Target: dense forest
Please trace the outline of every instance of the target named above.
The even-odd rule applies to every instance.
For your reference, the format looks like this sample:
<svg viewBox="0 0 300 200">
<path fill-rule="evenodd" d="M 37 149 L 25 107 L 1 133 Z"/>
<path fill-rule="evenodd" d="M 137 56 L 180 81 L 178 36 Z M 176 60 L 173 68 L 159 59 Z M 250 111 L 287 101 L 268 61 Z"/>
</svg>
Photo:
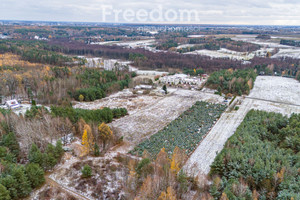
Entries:
<svg viewBox="0 0 300 200">
<path fill-rule="evenodd" d="M 24 61 L 18 56 L 10 54 L 2 54 L 0 58 L 0 66 L 1 64 L 0 72 L 2 76 L 0 78 L 0 96 L 11 97 L 11 98 L 34 99 L 39 103 L 56 103 L 61 104 L 72 99 L 84 101 L 92 101 L 96 99 L 100 99 L 113 92 L 121 90 L 129 86 L 132 74 L 125 70 L 106 71 L 99 68 L 89 68 L 77 66 L 67 66 L 61 67 L 28 62 L 29 61 Z"/>
<path fill-rule="evenodd" d="M 210 57 L 197 55 L 183 55 L 172 52 L 153 52 L 143 49 L 130 49 L 119 46 L 92 45 L 77 41 L 70 41 L 67 39 L 60 39 L 56 38 L 49 41 L 16 40 L 5 40 L 0 42 L 0 52 L 4 53 L 9 52 L 17 54 L 21 56 L 23 60 L 41 63 L 61 66 L 70 65 L 84 64 L 84 61 L 72 56 L 84 55 L 88 56 L 89 55 L 109 58 L 130 60 L 134 61 L 134 65 L 142 69 L 164 69 L 171 68 L 182 69 L 187 68 L 192 69 L 200 67 L 208 72 L 212 72 L 221 69 L 230 69 L 228 68 L 240 69 L 249 67 L 253 67 L 256 65 L 268 65 L 273 64 L 281 68 L 286 69 L 299 65 L 299 60 L 290 58 L 278 59 L 265 58 L 255 57 L 251 60 L 251 64 L 243 64 L 239 61 L 221 58 L 217 58 L 211 59 Z M 216 46 L 207 39 L 202 40 L 204 47 L 210 49 Z M 227 38 L 212 39 L 215 41 L 227 43 Z M 65 56 L 60 53 L 71 55 L 71 57 Z M 197 42 L 201 42 L 201 39 L 196 38 Z M 229 40 L 231 43 L 237 42 Z M 239 43 L 234 45 L 238 47 Z M 196 40 L 191 38 L 188 40 Z M 137 57 L 132 55 L 140 55 Z"/>
<path fill-rule="evenodd" d="M 30 194 L 33 189 L 45 183 L 44 172 L 53 168 L 60 160 L 64 152 L 61 141 L 58 139 L 55 146 L 50 143 L 44 146 L 44 150 L 39 149 L 37 145 L 33 143 L 28 152 L 24 152 L 18 139 L 13 126 L 8 121 L 4 120 L 4 115 L 10 115 L 10 111 L 0 110 L 0 121 L 1 123 L 0 128 L 1 132 L 0 147 L 0 166 L 1 170 L 0 179 L 0 196 L 2 200 L 18 199 L 26 197 Z M 26 160 L 29 162 L 24 162 Z"/>
<path fill-rule="evenodd" d="M 293 46 L 300 47 L 300 41 L 290 40 L 286 40 L 282 39 L 280 42 L 280 44 L 285 45 Z"/>
<path fill-rule="evenodd" d="M 177 51 L 181 53 L 189 52 L 202 49 L 213 50 L 220 50 L 221 48 L 225 48 L 231 50 L 241 52 L 251 52 L 260 49 L 260 46 L 255 44 L 239 41 L 235 41 L 230 38 L 225 38 L 205 37 L 201 37 L 199 38 L 192 38 L 187 40 L 188 44 L 194 44 L 195 46 L 183 48 L 179 48 Z"/>
<path fill-rule="evenodd" d="M 300 64 L 298 59 L 288 58 L 276 59 L 264 57 L 254 57 L 249 64 L 243 64 L 242 61 L 220 58 L 216 58 L 212 59 L 208 56 L 192 55 L 185 55 L 172 52 L 153 52 L 143 49 L 139 48 L 135 49 L 129 48 L 125 48 L 118 46 L 93 45 L 85 44 L 74 41 L 71 42 L 63 40 L 51 40 L 48 44 L 53 47 L 55 47 L 55 51 L 61 52 L 66 54 L 75 55 L 88 55 L 118 59 L 123 59 L 128 60 L 132 59 L 132 55 L 139 55 L 137 60 L 135 58 L 133 65 L 142 69 L 161 69 L 165 70 L 170 68 L 173 69 L 180 69 L 189 68 L 187 69 L 202 68 L 207 72 L 211 72 L 222 69 L 227 69 L 231 68 L 236 69 L 242 69 L 252 67 L 252 68 L 256 65 L 268 65 L 273 64 L 283 69 L 289 69 Z"/>
<path fill-rule="evenodd" d="M 0 53 L 11 53 L 15 54 L 20 55 L 23 60 L 35 63 L 49 64 L 51 65 L 64 66 L 72 64 L 73 60 L 74 59 L 68 56 L 65 56 L 54 51 L 51 51 L 54 49 L 49 49 L 47 46 L 46 42 L 42 41 L 22 40 L 1 40 L 0 43 Z"/>
<path fill-rule="evenodd" d="M 257 75 L 255 71 L 253 69 L 235 70 L 230 69 L 228 70 L 222 70 L 212 73 L 208 79 L 206 85 L 211 88 L 216 89 L 217 89 L 219 94 L 223 93 L 228 94 L 228 93 L 241 95 L 244 94 L 249 94 L 249 93 L 252 88 Z"/>
<path fill-rule="evenodd" d="M 299 135 L 300 131 L 300 115 L 294 114 L 289 118 L 278 114 L 251 110 L 247 115 L 242 123 L 238 128 L 235 133 L 227 142 L 224 148 L 216 158 L 212 165 L 210 174 L 214 177 L 213 185 L 210 190 L 211 194 L 216 199 L 227 197 L 227 199 L 255 199 L 264 200 L 279 199 L 277 200 L 288 199 L 300 199 L 299 190 L 300 192 L 300 177 L 299 175 L 300 159 L 299 155 L 300 139 Z"/>
</svg>

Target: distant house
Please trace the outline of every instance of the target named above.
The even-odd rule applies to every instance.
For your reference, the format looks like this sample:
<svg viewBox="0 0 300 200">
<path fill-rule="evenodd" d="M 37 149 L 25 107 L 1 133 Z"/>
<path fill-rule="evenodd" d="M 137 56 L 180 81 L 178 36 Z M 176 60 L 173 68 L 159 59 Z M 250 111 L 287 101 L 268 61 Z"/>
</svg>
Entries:
<svg viewBox="0 0 300 200">
<path fill-rule="evenodd" d="M 197 85 L 200 85 L 201 83 L 201 79 L 196 77 L 190 77 L 189 75 L 183 74 L 177 74 L 173 75 L 167 76 L 162 77 L 159 79 L 161 83 L 166 84 L 178 85 L 179 84 Z"/>
<path fill-rule="evenodd" d="M 6 104 L 7 108 L 12 109 L 16 109 L 21 107 L 17 100 L 15 99 L 7 101 L 6 100 L 5 106 Z"/>
<path fill-rule="evenodd" d="M 151 85 L 137 85 L 137 87 L 136 85 L 134 89 L 138 89 L 149 90 L 153 89 L 153 86 Z"/>
</svg>

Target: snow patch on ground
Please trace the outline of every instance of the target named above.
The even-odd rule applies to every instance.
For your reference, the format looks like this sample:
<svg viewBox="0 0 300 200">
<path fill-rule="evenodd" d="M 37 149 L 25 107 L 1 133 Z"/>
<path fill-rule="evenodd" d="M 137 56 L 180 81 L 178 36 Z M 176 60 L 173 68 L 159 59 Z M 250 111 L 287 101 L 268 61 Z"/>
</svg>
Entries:
<svg viewBox="0 0 300 200">
<path fill-rule="evenodd" d="M 165 127 L 172 121 L 189 108 L 194 105 L 196 101 L 206 101 L 214 103 L 219 103 L 223 102 L 224 98 L 218 95 L 213 94 L 209 94 L 197 91 L 186 90 L 180 89 L 175 89 L 175 91 L 162 98 L 159 98 L 155 100 L 150 104 L 132 112 L 129 115 L 114 121 L 110 124 L 119 134 L 124 136 L 124 140 L 129 142 L 133 145 L 138 143 L 146 137 L 149 137 Z M 168 87 L 169 92 L 171 91 Z"/>
<path fill-rule="evenodd" d="M 131 114 L 151 104 L 155 103 L 161 99 L 163 98 L 159 96 L 141 95 L 136 95 L 132 93 L 129 89 L 124 89 L 126 90 L 121 91 L 110 96 L 102 99 L 91 102 L 76 102 L 76 105 L 74 105 L 74 108 L 91 109 L 91 110 L 96 109 L 100 109 L 104 107 L 115 108 L 125 108 L 127 109 L 129 114 Z"/>
<path fill-rule="evenodd" d="M 290 57 L 297 59 L 300 59 L 300 48 L 289 48 L 287 49 L 280 49 L 278 53 L 272 56 L 272 58 Z"/>
<path fill-rule="evenodd" d="M 258 76 L 256 79 L 253 90 L 250 93 L 249 97 L 259 98 L 262 99 L 281 102 L 300 105 L 300 82 L 294 79 L 290 78 L 279 77 L 273 76 Z"/>
</svg>

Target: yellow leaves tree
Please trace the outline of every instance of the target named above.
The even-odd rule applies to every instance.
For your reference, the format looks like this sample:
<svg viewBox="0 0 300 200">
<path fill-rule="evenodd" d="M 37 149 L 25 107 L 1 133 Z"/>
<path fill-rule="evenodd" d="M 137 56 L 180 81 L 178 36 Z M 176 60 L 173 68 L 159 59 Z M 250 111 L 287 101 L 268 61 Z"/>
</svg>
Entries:
<svg viewBox="0 0 300 200">
<path fill-rule="evenodd" d="M 85 154 L 89 154 L 90 151 L 93 151 L 94 145 L 94 139 L 90 126 L 87 124 L 85 124 L 84 127 L 84 129 L 82 137 L 82 145 L 84 145 L 84 152 Z"/>
<path fill-rule="evenodd" d="M 249 87 L 249 89 L 252 89 L 253 87 L 253 82 L 252 78 L 250 78 L 247 83 Z"/>
<path fill-rule="evenodd" d="M 81 103 L 84 99 L 84 97 L 81 93 L 79 96 L 79 100 Z"/>
<path fill-rule="evenodd" d="M 156 160 L 156 164 L 160 165 L 162 167 L 166 165 L 167 163 L 168 165 L 168 159 L 169 161 L 167 153 L 165 152 L 165 148 L 162 148 L 158 155 L 157 156 Z"/>
<path fill-rule="evenodd" d="M 172 156 L 170 165 L 171 171 L 172 172 L 175 174 L 177 174 L 180 170 L 183 164 L 186 159 L 186 155 L 180 148 L 176 146 L 174 149 Z"/>
<path fill-rule="evenodd" d="M 101 139 L 103 142 L 103 149 L 105 149 L 106 143 L 113 138 L 113 133 L 109 126 L 103 122 L 103 123 L 99 125 L 98 129 L 99 131 L 99 135 Z"/>
<path fill-rule="evenodd" d="M 223 192 L 221 197 L 220 200 L 229 200 L 226 194 L 226 193 Z"/>
<path fill-rule="evenodd" d="M 152 180 L 151 176 L 148 175 L 146 179 L 144 181 L 139 192 L 139 196 L 143 197 L 141 198 L 144 199 L 153 199 L 153 187 Z"/>
<path fill-rule="evenodd" d="M 227 71 L 231 74 L 233 73 L 233 69 L 231 68 L 230 67 Z"/>
<path fill-rule="evenodd" d="M 175 190 L 170 186 L 167 188 L 167 192 L 163 191 L 160 196 L 157 200 L 175 200 L 177 199 Z"/>
<path fill-rule="evenodd" d="M 277 173 L 276 176 L 278 179 L 279 183 L 281 183 L 282 182 L 284 178 L 285 168 L 283 168 L 280 170 L 281 171 Z"/>
<path fill-rule="evenodd" d="M 157 200 L 167 200 L 167 195 L 165 191 L 164 191 L 162 192 L 161 193 L 161 194 Z"/>
<path fill-rule="evenodd" d="M 173 153 L 171 161 L 171 172 L 174 172 L 172 173 L 177 174 L 178 173 L 180 169 L 179 164 L 180 164 L 177 159 L 175 154 Z"/>
</svg>

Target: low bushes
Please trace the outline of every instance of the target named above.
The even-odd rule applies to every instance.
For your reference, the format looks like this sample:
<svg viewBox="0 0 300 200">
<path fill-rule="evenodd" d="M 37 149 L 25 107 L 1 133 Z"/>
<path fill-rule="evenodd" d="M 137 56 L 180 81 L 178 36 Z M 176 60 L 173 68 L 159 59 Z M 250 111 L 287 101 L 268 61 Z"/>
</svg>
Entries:
<svg viewBox="0 0 300 200">
<path fill-rule="evenodd" d="M 83 88 L 75 91 L 74 95 L 73 96 L 75 100 L 80 101 L 81 101 L 80 96 L 81 95 L 83 95 L 84 98 L 83 101 L 93 101 L 97 99 L 100 99 L 105 97 L 105 92 L 100 88 L 92 87 L 90 88 Z"/>
<path fill-rule="evenodd" d="M 91 122 L 95 122 L 99 123 L 102 122 L 109 123 L 111 122 L 113 118 L 118 118 L 126 115 L 128 111 L 124 108 L 114 108 L 116 109 L 105 108 L 101 109 L 93 110 L 80 109 L 71 107 L 51 106 L 51 114 L 54 116 L 62 117 L 70 119 L 72 123 L 77 123 L 80 118 L 84 119 L 87 123 Z"/>
<path fill-rule="evenodd" d="M 180 148 L 185 150 L 187 154 L 191 153 L 197 146 L 202 139 L 204 135 L 208 132 L 215 122 L 226 108 L 226 106 L 219 104 L 212 104 L 204 102 L 196 102 L 196 104 L 186 111 L 162 130 L 157 133 L 153 135 L 148 139 L 136 146 L 130 153 L 133 154 L 137 154 L 141 156 L 145 149 L 154 157 L 159 153 L 162 148 L 165 148 L 167 153 L 171 154 L 176 146 Z"/>
</svg>

